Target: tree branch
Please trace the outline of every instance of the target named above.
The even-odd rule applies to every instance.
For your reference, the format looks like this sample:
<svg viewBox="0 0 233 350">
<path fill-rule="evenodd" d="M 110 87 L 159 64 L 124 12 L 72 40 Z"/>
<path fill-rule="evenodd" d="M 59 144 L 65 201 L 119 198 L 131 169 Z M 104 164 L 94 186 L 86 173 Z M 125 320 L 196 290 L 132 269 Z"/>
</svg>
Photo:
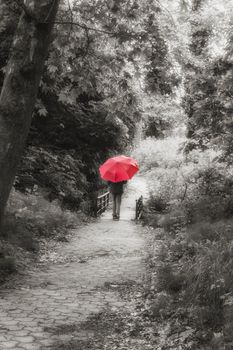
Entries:
<svg viewBox="0 0 233 350">
<path fill-rule="evenodd" d="M 182 203 L 184 201 L 187 193 L 188 188 L 188 184 L 186 183 L 185 182 L 185 187 L 184 192 L 181 199 Z"/>
<path fill-rule="evenodd" d="M 52 11 L 55 4 L 55 0 L 53 0 L 53 2 L 47 15 L 44 22 L 48 22 L 46 21 L 48 20 L 50 16 Z"/>
<path fill-rule="evenodd" d="M 89 49 L 90 43 L 89 30 L 87 29 L 85 30 L 86 34 L 86 42 L 85 49 L 82 56 L 85 57 L 87 54 Z"/>
<path fill-rule="evenodd" d="M 88 25 L 77 23 L 79 22 L 63 21 L 54 21 L 53 24 L 64 25 L 72 25 L 77 26 L 85 30 L 86 31 L 92 31 L 104 34 L 115 36 L 123 36 L 127 34 L 133 36 L 131 37 L 136 39 L 136 38 L 141 35 L 141 32 L 112 32 L 104 30 L 91 27 L 87 26 Z M 47 24 L 51 22 L 49 22 L 41 22 L 38 24 Z"/>
<path fill-rule="evenodd" d="M 123 32 L 112 32 L 87 26 L 87 25 L 76 22 L 73 22 L 73 15 L 71 7 L 69 1 L 69 11 L 71 14 L 71 20 L 69 21 L 55 21 L 51 24 L 66 25 L 71 25 L 71 29 L 73 25 L 79 27 L 83 29 L 87 32 L 92 31 L 113 36 L 119 36 L 127 34 L 128 35 L 132 35 L 136 40 L 137 36 L 139 36 L 142 34 L 139 32 L 133 32 L 129 33 Z M 38 24 L 47 24 L 51 23 L 51 22 L 47 21 L 54 4 L 54 0 L 53 2 L 50 9 L 49 13 L 46 17 L 45 21 L 41 22 L 37 19 L 35 14 L 27 8 L 27 6 L 20 0 L 12 0 L 18 4 L 18 6 L 22 8 L 26 15 L 37 21 Z"/>
<path fill-rule="evenodd" d="M 70 26 L 69 35 L 70 37 L 73 27 L 73 21 L 74 23 L 73 16 L 73 12 L 71 8 L 70 1 L 68 0 L 68 5 L 70 16 L 71 25 Z"/>
<path fill-rule="evenodd" d="M 68 6 L 70 14 L 70 19 L 72 23 L 74 22 L 73 19 L 73 12 L 71 8 L 70 1 L 68 0 Z"/>
<path fill-rule="evenodd" d="M 74 25 L 79 27 L 85 30 L 88 30 L 97 32 L 110 35 L 115 35 L 118 33 L 114 32 L 111 32 L 95 28 L 86 26 L 86 25 L 78 23 L 79 22 L 63 21 L 54 21 L 53 24 L 64 25 Z M 41 22 L 41 24 L 46 24 L 50 22 L 48 22 Z"/>
</svg>

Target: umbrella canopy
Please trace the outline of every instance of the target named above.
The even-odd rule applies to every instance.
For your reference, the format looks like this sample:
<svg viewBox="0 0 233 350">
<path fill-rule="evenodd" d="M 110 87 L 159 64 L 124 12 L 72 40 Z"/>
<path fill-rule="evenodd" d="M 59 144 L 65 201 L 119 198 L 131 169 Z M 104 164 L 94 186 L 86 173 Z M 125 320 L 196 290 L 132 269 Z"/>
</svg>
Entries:
<svg viewBox="0 0 233 350">
<path fill-rule="evenodd" d="M 110 158 L 102 165 L 99 169 L 102 179 L 113 182 L 118 182 L 128 180 L 132 178 L 133 176 L 139 169 L 137 162 L 133 158 L 120 155 L 122 156 L 118 156 Z"/>
</svg>

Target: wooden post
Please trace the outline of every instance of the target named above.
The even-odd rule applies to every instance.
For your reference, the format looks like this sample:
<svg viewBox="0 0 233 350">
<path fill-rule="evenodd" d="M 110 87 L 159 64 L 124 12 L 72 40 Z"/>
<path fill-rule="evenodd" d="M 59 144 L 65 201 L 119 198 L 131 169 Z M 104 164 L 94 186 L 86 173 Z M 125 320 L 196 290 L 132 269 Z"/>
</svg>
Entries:
<svg viewBox="0 0 233 350">
<path fill-rule="evenodd" d="M 143 209 L 143 196 L 140 196 L 136 201 L 136 209 L 135 216 L 135 220 L 139 220 L 141 216 Z"/>
</svg>

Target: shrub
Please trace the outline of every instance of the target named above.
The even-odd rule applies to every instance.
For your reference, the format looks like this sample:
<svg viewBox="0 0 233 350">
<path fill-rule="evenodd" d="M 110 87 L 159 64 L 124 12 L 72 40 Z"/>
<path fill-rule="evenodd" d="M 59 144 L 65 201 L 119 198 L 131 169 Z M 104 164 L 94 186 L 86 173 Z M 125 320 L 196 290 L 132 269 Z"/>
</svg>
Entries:
<svg viewBox="0 0 233 350">
<path fill-rule="evenodd" d="M 154 213 L 146 212 L 148 211 L 144 210 L 142 218 L 142 221 L 143 225 L 147 225 L 152 227 L 155 228 L 159 226 L 159 219 L 158 215 L 157 215 Z"/>
<path fill-rule="evenodd" d="M 16 268 L 15 261 L 13 257 L 9 257 L 5 256 L 7 257 L 0 257 L 0 267 L 1 275 L 7 275 L 16 272 Z"/>
<path fill-rule="evenodd" d="M 15 273 L 17 269 L 16 270 L 16 265 L 15 258 L 10 256 L 5 256 L 3 252 L 1 252 L 0 255 L 0 283 L 6 282 L 5 281 L 8 275 Z"/>
<path fill-rule="evenodd" d="M 37 252 L 39 247 L 38 243 L 35 239 L 33 230 L 29 228 L 30 224 L 30 223 L 25 220 L 23 220 L 19 218 L 17 218 L 13 215 L 8 213 L 5 218 L 2 231 L 3 231 L 2 236 L 5 239 L 13 244 L 22 248 L 28 251 Z"/>
<path fill-rule="evenodd" d="M 150 312 L 152 317 L 157 318 L 162 318 L 171 312 L 171 299 L 169 295 L 165 292 L 161 292 L 156 294 L 156 298 L 151 301 L 150 306 Z"/>
<path fill-rule="evenodd" d="M 186 216 L 184 211 L 182 207 L 180 208 L 176 206 L 176 207 L 170 209 L 169 213 L 165 214 L 161 220 L 160 222 L 162 227 L 163 227 L 166 232 L 172 232 L 174 233 L 180 231 L 178 230 L 185 226 L 186 222 Z"/>
<path fill-rule="evenodd" d="M 183 156 L 182 153 L 177 153 L 181 145 L 185 140 L 185 138 L 179 137 L 169 137 L 165 139 L 161 140 L 157 140 L 153 138 L 149 137 L 142 141 L 134 152 L 134 156 L 138 161 L 140 165 L 141 170 L 147 171 L 153 169 L 157 167 L 162 168 L 178 168 L 180 164 L 183 160 Z"/>
<path fill-rule="evenodd" d="M 220 305 L 216 306 L 216 304 L 211 304 L 209 305 L 200 307 L 196 307 L 193 311 L 193 315 L 192 315 L 196 321 L 197 325 L 200 327 L 201 325 L 206 327 L 211 328 L 216 331 L 218 331 L 223 324 L 223 309 Z"/>
<path fill-rule="evenodd" d="M 196 248 L 195 244 L 189 243 L 187 243 L 187 240 L 183 240 L 179 241 L 175 240 L 176 241 L 172 240 L 172 241 L 169 248 L 171 253 L 171 261 L 175 261 L 176 262 L 180 259 L 184 258 L 185 259 L 192 259 L 197 253 L 197 246 Z"/>
<path fill-rule="evenodd" d="M 233 286 L 233 276 L 231 271 L 233 267 L 232 247 L 223 237 L 219 241 L 213 242 L 207 242 L 203 245 L 199 245 L 195 260 L 191 263 L 187 272 L 188 280 L 186 292 L 185 296 L 187 305 L 192 304 L 198 306 L 198 310 L 197 320 L 201 321 L 210 327 L 215 329 L 221 326 L 223 322 L 223 307 L 224 295 L 232 290 Z"/>
<path fill-rule="evenodd" d="M 147 206 L 151 212 L 156 211 L 160 213 L 165 211 L 167 209 L 168 205 L 166 199 L 161 196 L 157 196 L 152 194 L 150 194 L 150 197 L 147 203 Z"/>
<path fill-rule="evenodd" d="M 215 225 L 207 221 L 203 221 L 196 223 L 189 226 L 187 230 L 187 234 L 189 238 L 190 239 L 196 242 L 198 242 L 210 240 L 212 241 L 217 239 L 219 238 L 219 234 L 217 230 L 216 229 Z"/>
<path fill-rule="evenodd" d="M 16 189 L 21 191 L 24 193 L 33 193 L 35 188 L 42 188 L 44 191 L 44 195 L 47 199 L 52 200 L 58 199 L 63 206 L 72 210 L 78 209 L 81 202 L 88 189 L 88 184 L 86 176 L 83 174 L 84 170 L 84 164 L 73 156 L 72 152 L 68 153 L 67 151 L 58 151 L 31 146 L 26 149 L 24 157 L 22 159 L 18 174 L 16 178 L 15 185 Z"/>
<path fill-rule="evenodd" d="M 176 293 L 178 292 L 185 286 L 186 282 L 185 277 L 183 274 L 179 273 L 174 273 L 172 269 L 172 265 L 166 264 L 158 269 L 157 277 L 158 279 L 158 290 L 163 291 L 165 291 L 169 293 Z"/>
<path fill-rule="evenodd" d="M 29 250 L 37 250 L 38 246 L 35 239 L 34 235 L 41 236 L 50 236 L 56 234 L 57 232 L 61 232 L 65 235 L 68 229 L 74 228 L 79 222 L 78 216 L 74 213 L 67 210 L 63 210 L 56 201 L 50 202 L 44 198 L 41 194 L 23 194 L 20 192 L 13 190 L 10 197 L 7 210 L 5 222 L 3 228 L 3 235 L 13 243 L 18 244 L 23 248 Z"/>
<path fill-rule="evenodd" d="M 233 209 L 233 203 L 232 199 L 228 196 L 224 198 L 221 196 L 212 196 L 200 195 L 198 199 L 189 200 L 189 199 L 184 202 L 183 205 L 185 207 L 187 218 L 190 223 L 193 223 L 206 220 L 211 221 L 216 221 L 224 218 L 227 219 L 232 217 Z"/>
<path fill-rule="evenodd" d="M 182 146 L 182 141 L 177 139 L 155 140 L 149 138 L 142 142 L 142 147 L 138 150 L 139 158 L 142 162 L 143 168 L 149 179 L 149 188 L 151 195 L 147 205 L 153 215 L 146 218 L 148 222 L 164 228 L 163 236 L 164 242 L 152 261 L 160 260 L 163 265 L 159 269 L 155 263 L 152 275 L 156 275 L 157 291 L 170 294 L 176 303 L 182 303 L 189 316 L 188 322 L 208 335 L 201 338 L 206 343 L 212 339 L 212 344 L 213 349 L 222 343 L 221 339 L 213 339 L 213 332 L 221 332 L 224 322 L 223 304 L 226 297 L 233 289 L 233 247 L 232 243 L 233 221 L 233 182 L 232 178 L 233 170 L 233 165 L 224 163 L 221 153 L 213 148 L 206 149 L 205 151 L 195 150 L 184 155 L 179 150 Z M 161 315 L 162 304 L 166 302 L 163 297 L 154 303 L 154 315 Z M 155 215 L 156 211 L 160 212 L 160 217 Z"/>
</svg>

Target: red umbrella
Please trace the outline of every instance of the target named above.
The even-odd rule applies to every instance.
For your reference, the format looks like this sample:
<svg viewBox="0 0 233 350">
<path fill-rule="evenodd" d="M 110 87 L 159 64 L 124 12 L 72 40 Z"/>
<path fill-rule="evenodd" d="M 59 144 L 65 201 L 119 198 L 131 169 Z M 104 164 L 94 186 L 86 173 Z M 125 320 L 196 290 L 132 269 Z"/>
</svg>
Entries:
<svg viewBox="0 0 233 350">
<path fill-rule="evenodd" d="M 110 158 L 102 165 L 99 169 L 102 179 L 113 182 L 118 182 L 128 180 L 132 178 L 133 176 L 139 169 L 137 162 L 133 158 L 120 155 L 122 156 L 118 156 Z"/>
</svg>

